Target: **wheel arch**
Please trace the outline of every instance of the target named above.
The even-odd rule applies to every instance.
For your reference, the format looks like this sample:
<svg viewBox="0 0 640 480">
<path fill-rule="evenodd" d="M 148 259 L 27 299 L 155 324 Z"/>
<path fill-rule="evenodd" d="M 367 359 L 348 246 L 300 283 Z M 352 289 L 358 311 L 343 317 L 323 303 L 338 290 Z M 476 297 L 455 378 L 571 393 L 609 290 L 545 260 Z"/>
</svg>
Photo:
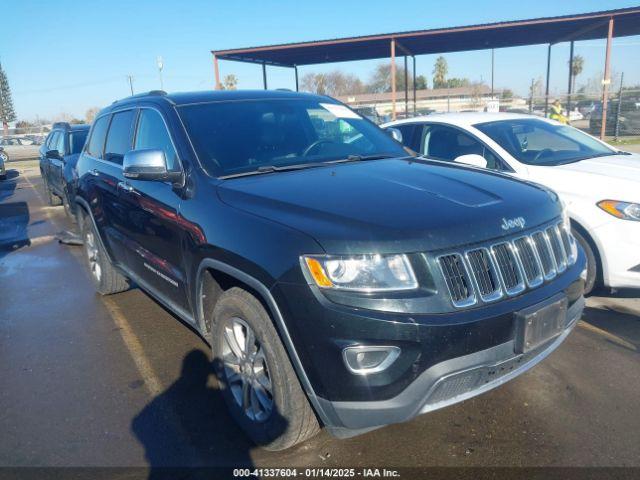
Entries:
<svg viewBox="0 0 640 480">
<path fill-rule="evenodd" d="M 573 218 L 570 218 L 571 227 L 578 231 L 583 238 L 589 243 L 591 247 L 597 263 L 596 274 L 596 287 L 598 282 L 603 282 L 606 277 L 605 272 L 605 265 L 603 261 L 597 241 L 593 237 L 585 227 L 577 220 Z"/>
<path fill-rule="evenodd" d="M 245 288 L 261 302 L 269 314 L 280 337 L 302 387 L 319 419 L 323 424 L 328 425 L 332 423 L 328 414 L 322 407 L 305 371 L 278 305 L 270 291 L 264 283 L 252 276 L 226 263 L 210 258 L 206 258 L 201 261 L 197 271 L 196 286 L 196 320 L 203 336 L 208 337 L 205 315 L 205 311 L 212 311 L 215 302 L 221 293 L 234 286 Z M 212 298 L 207 297 L 206 291 L 214 292 Z"/>
</svg>

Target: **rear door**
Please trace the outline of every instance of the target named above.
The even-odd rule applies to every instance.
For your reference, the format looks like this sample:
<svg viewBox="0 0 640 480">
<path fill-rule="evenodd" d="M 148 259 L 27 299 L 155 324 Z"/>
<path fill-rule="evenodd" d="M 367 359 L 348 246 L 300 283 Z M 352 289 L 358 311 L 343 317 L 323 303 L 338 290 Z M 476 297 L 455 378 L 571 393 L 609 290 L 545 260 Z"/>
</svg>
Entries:
<svg viewBox="0 0 640 480">
<path fill-rule="evenodd" d="M 59 195 L 62 195 L 63 189 L 63 184 L 62 179 L 65 163 L 64 157 L 67 152 L 67 141 L 66 143 L 67 133 L 61 130 L 52 143 L 51 150 L 56 150 L 59 156 L 55 157 L 49 158 L 49 178 L 54 192 Z"/>
<path fill-rule="evenodd" d="M 118 189 L 118 184 L 123 181 L 122 170 L 122 150 L 129 148 L 131 143 L 135 110 L 125 110 L 101 116 L 95 121 L 82 158 L 82 169 L 78 172 L 81 176 L 82 187 L 89 203 L 101 237 L 112 259 L 117 263 L 126 266 L 128 258 L 120 227 L 122 220 L 126 214 L 120 201 Z"/>
<path fill-rule="evenodd" d="M 137 275 L 147 286 L 175 305 L 183 309 L 187 309 L 185 275 L 182 259 L 183 241 L 183 228 L 180 222 L 179 209 L 181 198 L 169 182 L 147 181 L 128 179 L 125 188 L 121 189 L 120 193 L 126 214 L 126 220 L 123 225 L 123 229 L 132 260 L 131 265 Z M 159 149 L 163 151 L 170 170 L 180 171 L 181 167 L 175 146 L 163 115 L 158 109 L 144 107 L 140 109 L 133 149 Z"/>
</svg>

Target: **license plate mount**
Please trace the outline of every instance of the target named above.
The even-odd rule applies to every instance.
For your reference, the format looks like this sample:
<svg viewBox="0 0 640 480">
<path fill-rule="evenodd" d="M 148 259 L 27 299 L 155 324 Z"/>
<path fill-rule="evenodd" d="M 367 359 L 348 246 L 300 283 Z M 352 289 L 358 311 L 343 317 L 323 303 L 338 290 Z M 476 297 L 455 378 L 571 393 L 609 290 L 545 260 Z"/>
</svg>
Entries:
<svg viewBox="0 0 640 480">
<path fill-rule="evenodd" d="M 515 353 L 525 353 L 535 349 L 558 335 L 563 331 L 566 320 L 568 307 L 568 302 L 567 297 L 561 294 L 555 296 L 548 300 L 524 309 L 515 313 Z"/>
</svg>

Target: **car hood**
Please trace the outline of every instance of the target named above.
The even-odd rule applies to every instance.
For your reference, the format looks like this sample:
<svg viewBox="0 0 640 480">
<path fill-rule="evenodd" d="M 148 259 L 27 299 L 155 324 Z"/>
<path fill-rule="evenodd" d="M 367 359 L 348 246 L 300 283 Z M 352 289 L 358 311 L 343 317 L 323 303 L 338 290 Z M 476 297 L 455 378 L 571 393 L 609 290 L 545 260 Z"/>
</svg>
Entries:
<svg viewBox="0 0 640 480">
<path fill-rule="evenodd" d="M 236 178 L 223 181 L 218 188 L 220 199 L 229 205 L 300 230 L 313 236 L 328 253 L 413 252 L 443 249 L 492 239 L 516 232 L 520 226 L 503 229 L 504 219 L 523 218 L 525 229 L 549 221 L 561 213 L 554 194 L 543 188 L 500 175 L 453 164 L 420 160 L 390 159 L 350 163 L 302 170 Z"/>
<path fill-rule="evenodd" d="M 595 174 L 611 178 L 615 178 L 625 180 L 640 181 L 640 155 L 636 154 L 629 155 L 613 155 L 584 160 L 556 167 L 564 170 Z"/>
</svg>

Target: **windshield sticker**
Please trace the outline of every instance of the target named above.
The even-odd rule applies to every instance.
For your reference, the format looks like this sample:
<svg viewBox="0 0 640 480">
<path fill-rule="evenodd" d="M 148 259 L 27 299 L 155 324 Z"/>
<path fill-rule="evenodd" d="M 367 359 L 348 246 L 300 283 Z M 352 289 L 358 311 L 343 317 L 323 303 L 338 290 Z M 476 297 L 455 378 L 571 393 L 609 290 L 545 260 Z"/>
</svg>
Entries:
<svg viewBox="0 0 640 480">
<path fill-rule="evenodd" d="M 362 117 L 356 113 L 345 106 L 341 105 L 324 103 L 320 103 L 320 105 L 331 113 L 338 118 L 342 118 L 361 119 Z"/>
</svg>

